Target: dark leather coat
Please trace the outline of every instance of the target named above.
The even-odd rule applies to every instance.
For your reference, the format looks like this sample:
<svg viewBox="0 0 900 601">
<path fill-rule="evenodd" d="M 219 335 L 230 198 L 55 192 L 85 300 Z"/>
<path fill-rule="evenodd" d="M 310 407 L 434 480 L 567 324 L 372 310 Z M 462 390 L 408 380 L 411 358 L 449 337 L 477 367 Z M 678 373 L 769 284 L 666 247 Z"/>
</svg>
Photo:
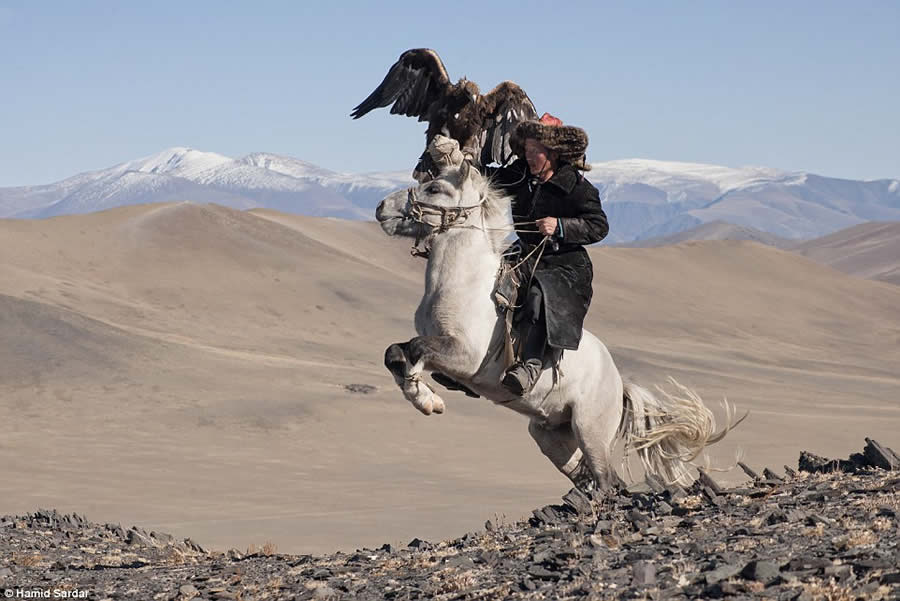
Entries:
<svg viewBox="0 0 900 601">
<path fill-rule="evenodd" d="M 535 231 L 518 233 L 526 254 L 543 239 L 533 222 L 544 217 L 555 217 L 560 221 L 561 237 L 557 235 L 558 249 L 546 245 L 533 276 L 540 284 L 544 297 L 548 344 L 554 348 L 576 350 L 580 342 L 584 319 L 591 302 L 593 273 L 592 262 L 583 246 L 601 241 L 608 233 L 608 220 L 602 208 L 598 189 L 571 165 L 563 162 L 547 182 L 537 183 L 530 174 L 526 161 L 521 159 L 504 168 L 485 168 L 486 174 L 492 176 L 494 183 L 513 196 L 513 217 L 515 222 L 532 222 L 515 228 Z M 524 277 L 526 281 L 534 262 L 525 265 Z"/>
</svg>

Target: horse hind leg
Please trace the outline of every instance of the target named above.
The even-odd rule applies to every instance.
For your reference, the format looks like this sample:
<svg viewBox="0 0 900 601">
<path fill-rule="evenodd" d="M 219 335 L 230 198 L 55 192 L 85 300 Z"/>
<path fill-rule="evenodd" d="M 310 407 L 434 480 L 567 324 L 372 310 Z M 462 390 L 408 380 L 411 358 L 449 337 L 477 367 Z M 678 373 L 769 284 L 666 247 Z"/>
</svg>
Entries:
<svg viewBox="0 0 900 601">
<path fill-rule="evenodd" d="M 426 415 L 434 413 L 443 413 L 445 408 L 444 401 L 421 379 L 422 361 L 412 362 L 409 357 L 410 342 L 390 345 L 385 352 L 384 363 L 403 393 L 405 398 L 409 401 L 421 412 Z"/>
<path fill-rule="evenodd" d="M 566 424 L 553 428 L 548 428 L 532 420 L 529 424 L 528 431 L 542 452 L 556 467 L 563 474 L 577 487 L 586 491 L 593 489 L 594 485 L 594 476 L 586 462 L 582 450 L 578 444 L 570 424 Z"/>
<path fill-rule="evenodd" d="M 611 452 L 618 428 L 618 419 L 605 419 L 597 413 L 594 406 L 582 407 L 576 406 L 573 411 L 572 422 L 573 434 L 578 446 L 582 452 L 585 466 L 591 474 L 598 488 L 605 491 L 622 483 L 611 461 Z"/>
</svg>

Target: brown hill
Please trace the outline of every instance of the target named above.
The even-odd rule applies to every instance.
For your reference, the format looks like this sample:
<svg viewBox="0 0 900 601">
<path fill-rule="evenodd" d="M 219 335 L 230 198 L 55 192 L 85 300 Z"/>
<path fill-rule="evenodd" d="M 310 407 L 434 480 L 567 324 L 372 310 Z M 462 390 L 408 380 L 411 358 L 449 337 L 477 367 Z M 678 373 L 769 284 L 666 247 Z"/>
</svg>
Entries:
<svg viewBox="0 0 900 601">
<path fill-rule="evenodd" d="M 788 248 L 793 251 L 846 273 L 865 278 L 900 284 L 900 222 L 869 222 L 841 230 L 826 236 L 806 241 Z"/>
<path fill-rule="evenodd" d="M 381 362 L 385 346 L 413 336 L 412 317 L 421 292 L 424 261 L 409 258 L 408 241 L 386 239 L 375 224 L 232 210 L 212 205 L 166 204 L 127 207 L 99 213 L 34 221 L 0 220 L 0 422 L 16 425 L 0 441 L 6 469 L 0 492 L 9 514 L 49 506 L 173 530 L 219 549 L 273 540 L 283 551 L 321 551 L 409 540 L 413 536 L 437 539 L 477 527 L 495 513 L 517 518 L 569 488 L 528 438 L 523 418 L 483 400 L 447 392 L 448 414 L 424 418 L 403 399 Z M 849 277 L 798 255 L 751 242 L 709 241 L 646 249 L 592 248 L 596 293 L 586 326 L 608 343 L 621 370 L 647 384 L 663 383 L 668 374 L 697 389 L 712 407 L 724 396 L 753 414 L 715 450 L 716 463 L 728 463 L 739 446 L 750 465 L 781 465 L 805 449 L 824 455 L 847 456 L 864 436 L 887 438 L 900 427 L 898 362 L 900 358 L 900 287 Z M 374 386 L 370 394 L 348 392 L 349 383 Z"/>
</svg>

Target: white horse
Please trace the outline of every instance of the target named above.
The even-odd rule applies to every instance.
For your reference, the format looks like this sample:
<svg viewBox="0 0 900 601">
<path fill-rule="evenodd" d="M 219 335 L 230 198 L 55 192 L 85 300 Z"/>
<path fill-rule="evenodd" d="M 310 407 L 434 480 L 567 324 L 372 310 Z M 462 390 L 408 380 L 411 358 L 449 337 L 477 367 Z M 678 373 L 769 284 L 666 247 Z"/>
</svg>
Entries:
<svg viewBox="0 0 900 601">
<path fill-rule="evenodd" d="M 605 344 L 585 330 L 577 351 L 564 351 L 556 379 L 551 370 L 545 370 L 530 394 L 519 398 L 501 385 L 501 378 L 510 364 L 508 354 L 503 352 L 506 340 L 505 322 L 492 297 L 511 225 L 510 200 L 465 160 L 447 165 L 436 179 L 386 197 L 377 207 L 376 216 L 386 234 L 427 239 L 430 244 L 425 277 L 425 292 L 415 314 L 416 338 L 388 346 L 384 361 L 406 398 L 425 415 L 444 413 L 445 403 L 422 378 L 424 371 L 441 371 L 487 399 L 530 417 L 528 431 L 551 462 L 579 488 L 606 487 L 619 481 L 609 458 L 616 438 L 624 438 L 627 449 L 636 451 L 646 471 L 671 482 L 690 483 L 688 465 L 706 445 L 719 441 L 732 425 L 715 434 L 714 416 L 695 393 L 671 380 L 679 389 L 678 395 L 655 395 L 650 390 L 623 380 Z"/>
</svg>

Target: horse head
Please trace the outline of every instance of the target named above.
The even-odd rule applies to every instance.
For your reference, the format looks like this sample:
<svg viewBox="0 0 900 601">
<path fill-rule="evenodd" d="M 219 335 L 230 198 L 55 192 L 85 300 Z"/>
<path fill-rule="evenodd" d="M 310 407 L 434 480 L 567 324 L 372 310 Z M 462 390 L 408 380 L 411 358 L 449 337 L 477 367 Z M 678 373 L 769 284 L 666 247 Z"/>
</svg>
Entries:
<svg viewBox="0 0 900 601">
<path fill-rule="evenodd" d="M 422 238 L 457 225 L 471 222 L 471 214 L 480 210 L 485 182 L 478 170 L 456 150 L 456 155 L 449 160 L 435 160 L 441 171 L 435 178 L 412 188 L 397 191 L 389 195 L 380 202 L 376 210 L 376 218 L 387 235 Z"/>
</svg>

